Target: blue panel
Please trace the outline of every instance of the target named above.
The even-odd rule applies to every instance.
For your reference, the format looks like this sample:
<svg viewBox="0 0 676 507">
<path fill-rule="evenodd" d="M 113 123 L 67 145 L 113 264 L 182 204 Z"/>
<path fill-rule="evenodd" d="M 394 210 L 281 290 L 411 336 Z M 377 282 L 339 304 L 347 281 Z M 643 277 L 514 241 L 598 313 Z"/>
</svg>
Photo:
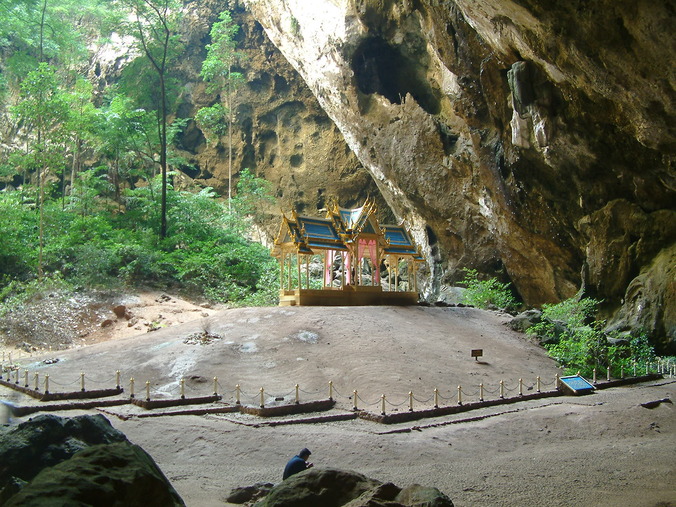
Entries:
<svg viewBox="0 0 676 507">
<path fill-rule="evenodd" d="M 328 243 L 324 243 L 316 241 L 311 241 L 310 240 L 309 245 L 311 247 L 334 250 L 347 251 L 347 249 L 344 245 L 340 244 Z"/>
<path fill-rule="evenodd" d="M 384 251 L 386 254 L 395 253 L 399 253 L 412 255 L 417 253 L 416 251 L 411 248 L 398 248 L 394 247 L 396 248 L 385 248 Z"/>
<path fill-rule="evenodd" d="M 401 230 L 390 230 L 392 229 L 386 231 L 386 236 L 388 240 L 389 240 L 391 244 L 402 245 L 411 245 L 407 238 Z"/>
<path fill-rule="evenodd" d="M 321 223 L 304 222 L 304 227 L 307 234 L 311 237 L 315 237 L 327 239 L 333 239 L 337 240 L 338 236 L 333 229 L 329 224 Z"/>
<path fill-rule="evenodd" d="M 575 375 L 576 376 L 561 377 L 560 381 L 564 383 L 572 390 L 576 392 L 586 391 L 590 390 L 594 390 L 594 386 L 583 378 L 579 376 Z"/>
</svg>

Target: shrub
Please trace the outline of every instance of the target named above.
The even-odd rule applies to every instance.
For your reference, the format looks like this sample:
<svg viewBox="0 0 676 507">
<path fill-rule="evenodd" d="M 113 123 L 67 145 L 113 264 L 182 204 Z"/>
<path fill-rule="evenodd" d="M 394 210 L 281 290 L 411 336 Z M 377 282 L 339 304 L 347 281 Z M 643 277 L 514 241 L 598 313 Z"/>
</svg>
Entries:
<svg viewBox="0 0 676 507">
<path fill-rule="evenodd" d="M 461 298 L 461 303 L 472 305 L 483 309 L 494 307 L 510 310 L 515 309 L 519 304 L 512 294 L 509 283 L 503 283 L 494 278 L 483 280 L 479 280 L 477 271 L 473 269 L 465 269 L 465 277 L 461 282 L 467 286 Z"/>
<path fill-rule="evenodd" d="M 594 320 L 600 301 L 592 298 L 578 298 L 574 297 L 552 305 L 545 304 L 542 308 L 542 321 L 527 330 L 527 334 L 536 335 L 542 339 L 556 341 L 556 343 L 544 345 L 550 356 L 565 368 L 566 373 L 573 374 L 579 371 L 582 375 L 591 376 L 595 368 L 597 372 L 604 371 L 611 365 L 611 375 L 619 376 L 622 368 L 626 371 L 635 362 L 643 364 L 654 359 L 654 352 L 647 339 L 645 333 L 632 337 L 629 345 L 612 345 L 608 343 L 608 337 L 603 330 L 605 322 L 601 320 Z"/>
</svg>

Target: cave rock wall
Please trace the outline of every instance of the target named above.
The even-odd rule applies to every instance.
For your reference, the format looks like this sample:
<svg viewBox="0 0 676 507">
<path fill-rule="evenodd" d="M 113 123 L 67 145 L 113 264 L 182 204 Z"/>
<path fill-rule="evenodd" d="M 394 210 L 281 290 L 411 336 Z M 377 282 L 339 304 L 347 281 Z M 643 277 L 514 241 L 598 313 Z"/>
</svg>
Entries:
<svg viewBox="0 0 676 507">
<path fill-rule="evenodd" d="M 187 47 L 177 78 L 184 84 L 176 116 L 191 119 L 179 138 L 180 152 L 186 162 L 180 169 L 178 178 L 186 185 L 198 184 L 213 187 L 222 196 L 228 196 L 228 174 L 232 173 L 233 196 L 241 170 L 247 169 L 271 182 L 275 195 L 274 203 L 261 210 L 262 230 L 252 236 L 266 244 L 278 231 L 280 213 L 293 210 L 313 216 L 319 215 L 329 199 L 335 198 L 345 206 L 357 206 L 370 196 L 377 199 L 385 217 L 391 216 L 388 206 L 381 197 L 372 177 L 346 143 L 342 134 L 319 104 L 305 82 L 268 38 L 260 25 L 238 1 L 196 0 L 189 3 L 182 31 Z M 229 165 L 228 135 L 209 141 L 192 119 L 200 108 L 227 100 L 219 92 L 209 93 L 198 74 L 206 54 L 205 45 L 210 42 L 209 32 L 219 13 L 226 9 L 230 10 L 234 21 L 240 28 L 236 38 L 238 51 L 244 55 L 233 69 L 242 73 L 244 79 L 233 95 L 234 124 L 232 130 L 232 169 Z"/>
<path fill-rule="evenodd" d="M 661 349 L 672 349 L 676 338 L 673 251 L 676 234 L 673 158 L 675 149 L 674 74 L 669 62 L 674 53 L 674 2 L 611 0 L 544 3 L 533 0 L 316 0 L 309 9 L 305 0 L 248 0 L 244 2 L 278 49 L 301 76 L 375 182 L 396 215 L 407 220 L 419 244 L 424 245 L 430 271 L 427 298 L 435 298 L 462 276 L 461 267 L 474 267 L 512 282 L 526 304 L 537 305 L 574 296 L 582 287 L 587 295 L 603 299 L 605 316 L 616 330 L 645 327 L 657 338 Z"/>
</svg>

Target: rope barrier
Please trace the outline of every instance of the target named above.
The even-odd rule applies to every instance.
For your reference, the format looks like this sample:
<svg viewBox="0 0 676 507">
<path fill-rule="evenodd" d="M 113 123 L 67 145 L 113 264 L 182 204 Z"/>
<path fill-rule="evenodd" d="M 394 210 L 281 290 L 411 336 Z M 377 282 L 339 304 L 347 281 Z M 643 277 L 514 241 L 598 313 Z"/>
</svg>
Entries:
<svg viewBox="0 0 676 507">
<path fill-rule="evenodd" d="M 498 384 L 486 385 L 480 383 L 477 389 L 465 390 L 458 384 L 456 396 L 450 390 L 445 390 L 447 396 L 436 387 L 431 396 L 418 397 L 410 390 L 399 403 L 391 401 L 383 393 L 376 401 L 370 402 L 362 397 L 355 388 L 351 397 L 341 393 L 331 381 L 328 382 L 328 396 L 330 400 L 338 399 L 353 401 L 353 410 L 358 410 L 359 403 L 366 407 L 372 407 L 380 404 L 383 415 L 387 406 L 397 408 L 408 404 L 409 411 L 414 411 L 414 403 L 425 406 L 432 404 L 437 409 L 441 400 L 448 405 L 457 395 L 457 403 L 462 406 L 463 398 L 484 401 L 486 396 L 504 399 L 506 392 L 513 393 L 518 390 L 518 396 L 523 396 L 524 387 L 529 391 L 540 393 L 547 387 L 559 387 L 559 374 L 553 380 L 545 381 L 538 375 L 533 383 L 525 384 L 524 379 L 519 377 L 517 385 L 511 386 L 501 379 Z M 0 367 L 0 380 L 5 376 L 8 382 L 38 391 L 43 387 L 45 393 L 49 393 L 50 385 L 64 387 L 80 384 L 80 389 L 83 393 L 87 386 L 113 384 L 121 390 L 121 376 L 129 378 L 129 397 L 134 398 L 137 393 L 134 377 L 117 369 L 112 376 L 91 376 L 82 372 L 72 381 L 55 380 L 48 375 L 22 367 L 16 364 L 4 364 L 5 359 L 13 360 L 12 354 L 2 353 L 3 363 Z M 307 397 L 321 397 L 323 389 L 303 389 L 296 383 L 291 391 L 278 395 L 267 394 L 262 386 L 256 394 L 244 392 L 238 383 L 234 389 L 225 389 L 219 382 L 217 377 L 213 377 L 213 394 L 234 397 L 236 404 L 241 404 L 243 399 L 253 404 L 257 403 L 261 408 L 265 407 L 266 397 L 278 401 L 290 400 L 292 395 L 296 404 L 300 403 L 301 394 Z M 186 381 L 184 376 L 176 381 L 161 388 L 153 388 L 149 379 L 145 381 L 145 398 L 171 395 L 186 399 L 186 385 L 189 392 L 197 392 L 204 387 Z M 657 358 L 656 362 L 633 363 L 627 367 L 632 369 L 635 377 L 644 366 L 647 375 L 652 371 L 673 377 L 676 373 L 676 364 L 670 360 Z M 625 364 L 620 364 L 618 371 L 606 365 L 606 381 L 610 381 L 612 372 L 618 373 L 621 379 L 625 378 Z M 594 384 L 598 382 L 597 368 L 592 371 Z"/>
<path fill-rule="evenodd" d="M 433 397 L 430 397 L 424 400 L 422 400 L 414 396 L 413 397 L 413 398 L 416 402 L 424 404 L 426 404 L 432 401 Z"/>
<path fill-rule="evenodd" d="M 442 394 L 438 393 L 438 397 L 444 400 L 450 400 L 454 399 L 454 396 L 452 394 L 447 397 L 443 396 Z"/>
<path fill-rule="evenodd" d="M 312 395 L 316 395 L 321 393 L 322 392 L 318 390 L 310 391 L 306 391 L 302 389 L 299 388 L 299 391 L 304 394 Z"/>
<path fill-rule="evenodd" d="M 378 400 L 372 403 L 369 403 L 367 402 L 357 394 L 357 398 L 365 404 L 365 405 L 369 406 L 373 406 L 377 405 L 380 401 L 381 400 Z M 356 391 L 355 392 L 356 394 Z"/>
<path fill-rule="evenodd" d="M 393 403 L 388 400 L 385 402 L 389 405 L 393 407 L 399 407 L 407 403 L 409 403 L 409 401 L 410 400 L 406 399 L 400 403 Z"/>
</svg>

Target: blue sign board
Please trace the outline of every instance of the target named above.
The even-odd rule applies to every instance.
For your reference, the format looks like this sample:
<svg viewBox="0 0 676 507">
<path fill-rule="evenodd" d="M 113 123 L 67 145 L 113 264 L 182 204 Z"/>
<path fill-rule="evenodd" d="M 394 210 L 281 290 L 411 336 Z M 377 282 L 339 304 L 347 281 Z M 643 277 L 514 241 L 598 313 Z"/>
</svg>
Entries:
<svg viewBox="0 0 676 507">
<path fill-rule="evenodd" d="M 592 384 L 582 377 L 578 375 L 573 375 L 571 376 L 561 377 L 560 380 L 563 387 L 566 388 L 574 394 L 584 394 L 588 393 L 593 392 L 595 388 Z"/>
</svg>

